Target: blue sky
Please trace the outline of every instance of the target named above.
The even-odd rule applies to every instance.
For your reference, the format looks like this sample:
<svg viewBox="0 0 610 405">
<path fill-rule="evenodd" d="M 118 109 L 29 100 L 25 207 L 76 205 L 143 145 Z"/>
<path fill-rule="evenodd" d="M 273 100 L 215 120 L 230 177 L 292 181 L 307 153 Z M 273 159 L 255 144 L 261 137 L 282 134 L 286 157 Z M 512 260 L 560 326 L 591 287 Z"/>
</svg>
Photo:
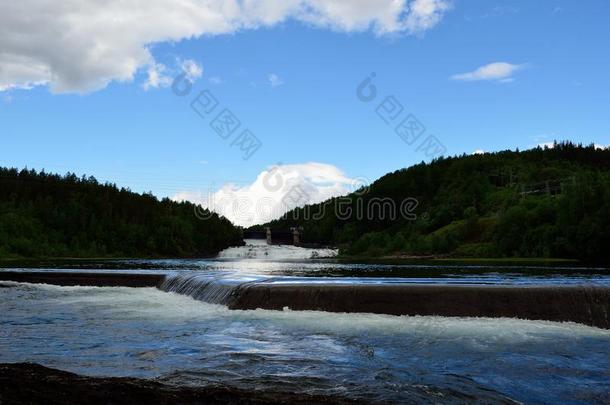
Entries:
<svg viewBox="0 0 610 405">
<path fill-rule="evenodd" d="M 542 1 L 442 0 L 446 6 L 433 22 L 416 29 L 406 28 L 384 33 L 376 26 L 366 27 L 287 17 L 266 25 L 228 29 L 226 33 L 209 33 L 141 43 L 154 59 L 153 66 L 165 66 L 166 82 L 144 90 L 151 62 L 138 64 L 127 78 L 119 75 L 92 90 L 90 84 L 56 85 L 54 77 L 71 74 L 68 68 L 55 74 L 51 63 L 49 78 L 18 76 L 0 78 L 0 120 L 3 124 L 0 163 L 4 166 L 26 166 L 56 172 L 86 173 L 140 191 L 150 190 L 159 197 L 220 188 L 228 182 L 245 188 L 272 165 L 320 162 L 335 166 L 349 178 L 374 178 L 428 158 L 405 143 L 374 112 L 382 98 L 392 95 L 426 127 L 426 134 L 433 134 L 443 143 L 449 155 L 531 146 L 557 139 L 610 145 L 610 53 L 608 48 L 610 3 L 604 0 L 570 1 Z M 193 97 L 206 88 L 262 141 L 262 147 L 247 161 L 238 150 L 211 130 L 208 122 L 194 113 L 189 104 Z M 192 94 L 178 98 L 167 85 L 185 61 L 194 61 L 204 72 L 194 79 Z M 373 71 L 379 99 L 372 103 L 362 103 L 356 96 L 356 87 Z M 95 75 L 96 68 L 82 67 L 76 61 L 68 67 L 78 73 Z M 498 72 L 492 68 L 474 73 L 477 69 L 493 63 L 506 63 L 505 69 Z M 14 43 L 0 43 L 0 51 L 16 52 Z M 112 57 L 95 62 L 112 67 Z"/>
</svg>

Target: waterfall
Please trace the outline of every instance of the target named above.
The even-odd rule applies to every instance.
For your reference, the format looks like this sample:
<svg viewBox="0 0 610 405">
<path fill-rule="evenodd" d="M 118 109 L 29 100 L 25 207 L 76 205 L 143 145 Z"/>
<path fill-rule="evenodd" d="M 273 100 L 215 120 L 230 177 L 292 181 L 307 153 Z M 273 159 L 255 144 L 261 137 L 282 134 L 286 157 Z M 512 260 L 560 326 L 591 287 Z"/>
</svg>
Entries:
<svg viewBox="0 0 610 405">
<path fill-rule="evenodd" d="M 176 293 L 189 296 L 201 301 L 213 304 L 218 304 L 227 305 L 236 291 L 237 291 L 242 284 L 249 282 L 242 279 L 237 279 L 227 278 L 219 275 L 199 274 L 169 274 L 158 288 L 163 291 Z"/>
<path fill-rule="evenodd" d="M 305 260 L 336 257 L 339 254 L 337 249 L 322 248 L 314 249 L 288 245 L 267 245 L 266 241 L 262 240 L 246 240 L 246 246 L 229 248 L 221 252 L 218 257 L 221 259 L 247 259 L 270 260 Z"/>
</svg>

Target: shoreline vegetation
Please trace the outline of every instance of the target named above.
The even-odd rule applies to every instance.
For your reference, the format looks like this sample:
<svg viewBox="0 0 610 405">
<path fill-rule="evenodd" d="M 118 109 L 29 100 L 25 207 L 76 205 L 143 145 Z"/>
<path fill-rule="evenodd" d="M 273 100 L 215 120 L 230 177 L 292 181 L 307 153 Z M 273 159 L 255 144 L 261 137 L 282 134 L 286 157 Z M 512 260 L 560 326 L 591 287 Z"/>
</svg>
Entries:
<svg viewBox="0 0 610 405">
<path fill-rule="evenodd" d="M 167 198 L 160 200 L 149 193 L 139 194 L 109 183 L 101 184 L 93 177 L 78 177 L 70 172 L 64 176 L 31 170 L 23 170 L 0 168 L 0 258 L 18 259 L 29 258 L 41 259 L 54 257 L 87 258 L 148 257 L 209 257 L 228 247 L 242 244 L 241 231 L 227 219 L 188 202 L 176 202 Z M 207 217 L 206 221 L 199 220 L 195 214 L 196 210 Z"/>
<path fill-rule="evenodd" d="M 340 247 L 340 256 L 352 258 L 378 258 L 423 257 L 453 260 L 510 260 L 541 259 L 553 261 L 576 260 L 587 263 L 610 263 L 610 176 L 610 150 L 564 142 L 552 146 L 522 151 L 507 151 L 436 159 L 430 163 L 423 163 L 385 175 L 370 185 L 349 195 L 292 210 L 279 219 L 250 228 L 250 232 L 261 232 L 267 227 L 284 230 L 299 226 L 301 242 L 326 244 Z M 417 200 L 415 217 L 400 214 L 401 202 Z M 345 217 L 344 212 L 361 213 Z M 362 207 L 370 207 L 363 214 Z"/>
</svg>

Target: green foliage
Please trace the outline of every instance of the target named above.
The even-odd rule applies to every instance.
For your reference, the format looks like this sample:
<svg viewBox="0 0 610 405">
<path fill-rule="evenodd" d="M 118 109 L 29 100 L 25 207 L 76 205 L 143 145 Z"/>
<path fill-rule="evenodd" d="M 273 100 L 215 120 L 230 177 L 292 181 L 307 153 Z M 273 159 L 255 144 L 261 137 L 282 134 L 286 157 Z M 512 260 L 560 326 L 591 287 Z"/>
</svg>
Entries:
<svg viewBox="0 0 610 405">
<path fill-rule="evenodd" d="M 137 194 L 110 184 L 101 185 L 93 178 L 79 178 L 73 174 L 61 176 L 28 170 L 0 169 L 0 257 L 25 257 L 29 258 L 50 257 L 164 257 L 209 256 L 231 245 L 241 244 L 241 233 L 228 220 L 215 214 L 207 215 L 210 219 L 200 220 L 195 215 L 195 205 L 185 202 L 179 203 L 166 199 L 160 201 L 150 194 Z"/>
<path fill-rule="evenodd" d="M 522 152 L 505 151 L 499 153 L 438 159 L 428 164 L 419 164 L 387 175 L 377 180 L 363 196 L 353 194 L 347 199 L 333 199 L 321 204 L 292 211 L 280 219 L 265 225 L 277 229 L 298 225 L 303 226 L 302 239 L 306 242 L 341 245 L 343 255 L 439 255 L 493 257 L 564 258 L 610 262 L 610 151 L 566 143 L 557 143 L 554 148 L 538 148 Z M 419 202 L 416 220 L 400 217 L 393 219 L 378 215 L 371 217 L 356 215 L 358 206 L 380 198 L 390 198 L 398 206 L 407 198 L 416 198 Z M 337 201 L 348 201 L 353 214 L 348 217 L 338 215 Z"/>
</svg>

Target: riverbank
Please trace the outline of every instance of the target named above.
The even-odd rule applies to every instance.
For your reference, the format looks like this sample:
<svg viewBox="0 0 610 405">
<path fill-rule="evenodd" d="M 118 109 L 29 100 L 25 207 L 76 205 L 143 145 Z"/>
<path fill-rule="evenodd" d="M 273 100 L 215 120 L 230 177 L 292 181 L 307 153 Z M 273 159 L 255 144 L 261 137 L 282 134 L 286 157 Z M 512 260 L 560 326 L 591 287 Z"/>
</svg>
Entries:
<svg viewBox="0 0 610 405">
<path fill-rule="evenodd" d="M 57 262 L 59 261 L 72 262 L 103 261 L 116 261 L 121 260 L 125 261 L 130 260 L 168 260 L 191 259 L 211 259 L 217 257 L 220 252 L 212 254 L 204 255 L 165 256 L 163 255 L 142 255 L 135 257 L 129 256 L 111 255 L 101 256 L 103 255 L 81 256 L 48 256 L 35 257 L 17 256 L 0 256 L 0 266 L 15 263 L 37 263 L 51 261 Z"/>
<path fill-rule="evenodd" d="M 4 405 L 32 404 L 41 403 L 59 405 L 86 404 L 93 405 L 146 403 L 151 404 L 249 404 L 355 404 L 364 403 L 338 397 L 318 396 L 266 391 L 250 391 L 221 386 L 197 387 L 176 387 L 149 380 L 130 378 L 98 378 L 82 376 L 41 366 L 36 364 L 20 363 L 18 364 L 0 364 L 0 403 Z"/>
</svg>

